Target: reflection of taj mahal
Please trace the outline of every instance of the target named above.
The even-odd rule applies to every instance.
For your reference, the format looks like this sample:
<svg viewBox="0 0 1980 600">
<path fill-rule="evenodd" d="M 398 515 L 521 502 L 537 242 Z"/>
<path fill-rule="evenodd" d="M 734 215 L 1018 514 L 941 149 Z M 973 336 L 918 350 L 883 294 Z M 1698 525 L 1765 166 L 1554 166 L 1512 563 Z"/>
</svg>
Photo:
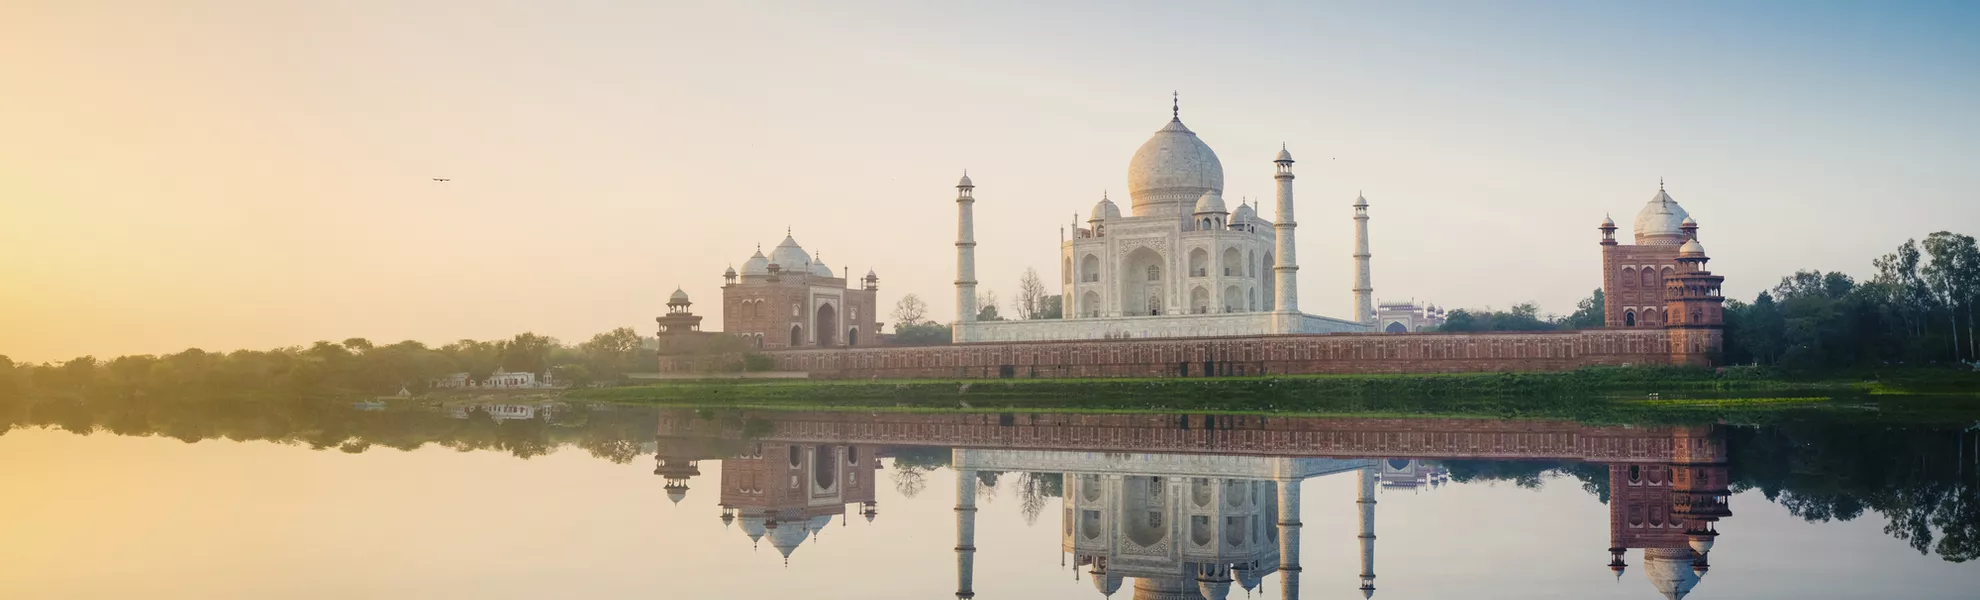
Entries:
<svg viewBox="0 0 1980 600">
<path fill-rule="evenodd" d="M 1023 419 L 998 415 L 790 413 L 770 419 L 771 436 L 744 441 L 740 421 L 721 422 L 683 413 L 662 413 L 656 459 L 670 499 L 679 502 L 703 460 L 720 459 L 721 518 L 758 544 L 765 539 L 786 558 L 852 507 L 869 521 L 877 515 L 875 477 L 890 446 L 954 446 L 957 597 L 974 598 L 977 501 L 982 472 L 1060 474 L 1060 545 L 1076 572 L 1105 596 L 1129 589 L 1136 600 L 1220 600 L 1239 590 L 1266 594 L 1264 578 L 1277 574 L 1281 600 L 1298 599 L 1301 573 L 1301 481 L 1347 473 L 1358 479 L 1359 593 L 1373 596 L 1376 490 L 1420 491 L 1444 484 L 1451 476 L 1438 459 L 1565 460 L 1605 465 L 1608 475 L 1609 567 L 1620 578 L 1630 566 L 1629 549 L 1641 549 L 1640 566 L 1651 587 L 1668 600 L 1685 599 L 1706 577 L 1720 519 L 1731 516 L 1725 442 L 1717 427 L 1599 427 L 1564 423 L 1219 417 L 1200 417 L 1181 428 L 1176 421 L 1135 416 L 1044 415 Z M 1327 514 L 1345 514 L 1347 498 L 1323 501 Z M 1135 451 L 1160 446 L 1158 439 L 1172 442 L 1160 452 Z M 1326 453 L 1340 458 L 1313 458 L 1305 453 Z"/>
<path fill-rule="evenodd" d="M 1162 454 L 1124 454 L 1007 450 L 956 450 L 953 463 L 958 472 L 958 598 L 972 598 L 976 471 L 1059 471 L 1063 476 L 1062 551 L 1071 554 L 1075 569 L 1083 568 L 1100 594 L 1111 597 L 1131 580 L 1136 600 L 1223 600 L 1234 585 L 1248 592 L 1259 588 L 1265 575 L 1279 573 L 1283 599 L 1297 599 L 1299 591 L 1301 481 L 1309 478 L 1351 472 L 1360 478 L 1360 497 L 1361 593 L 1365 598 L 1373 594 L 1375 460 L 1358 459 L 1280 458 Z"/>
</svg>

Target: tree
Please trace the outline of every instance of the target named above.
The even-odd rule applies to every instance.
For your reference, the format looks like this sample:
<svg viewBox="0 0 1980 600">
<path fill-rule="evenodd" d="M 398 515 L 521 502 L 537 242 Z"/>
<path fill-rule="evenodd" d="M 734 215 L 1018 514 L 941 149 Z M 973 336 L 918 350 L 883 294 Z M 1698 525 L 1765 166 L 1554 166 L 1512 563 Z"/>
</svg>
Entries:
<svg viewBox="0 0 1980 600">
<path fill-rule="evenodd" d="M 892 314 L 897 329 L 922 323 L 926 318 L 927 304 L 915 294 L 910 293 L 903 296 L 894 307 Z"/>
<path fill-rule="evenodd" d="M 342 343 L 345 348 L 356 353 L 362 353 L 370 350 L 374 348 L 374 344 L 365 338 L 360 337 L 346 338 Z"/>
<path fill-rule="evenodd" d="M 1064 318 L 1063 307 L 1063 294 L 1054 294 L 1043 297 L 1043 302 L 1041 311 L 1032 318 L 1038 319 L 1059 319 Z"/>
<path fill-rule="evenodd" d="M 1035 268 L 1027 267 L 1020 281 L 1015 306 L 1019 319 L 1026 320 L 1037 319 L 1044 309 L 1045 298 L 1048 290 L 1040 278 Z"/>
<path fill-rule="evenodd" d="M 590 340 L 580 344 L 577 349 L 584 361 L 588 364 L 587 375 L 594 375 L 616 377 L 634 367 L 641 347 L 641 338 L 635 329 L 628 327 L 620 327 L 607 332 L 596 334 Z"/>
<path fill-rule="evenodd" d="M 525 372 L 534 373 L 540 376 L 547 374 L 549 353 L 557 344 L 553 338 L 532 333 L 526 332 L 515 336 L 510 340 L 501 343 L 500 355 L 502 368 L 511 372 Z"/>
<path fill-rule="evenodd" d="M 1583 299 L 1577 305 L 1577 310 L 1562 320 L 1558 325 L 1565 329 L 1590 329 L 1603 327 L 1605 323 L 1605 295 L 1602 289 L 1598 288 L 1592 291 L 1591 296 Z"/>
<path fill-rule="evenodd" d="M 998 294 L 992 290 L 987 290 L 978 295 L 978 304 L 979 310 L 976 321 L 999 321 L 1004 320 L 1000 314 Z"/>
<path fill-rule="evenodd" d="M 1947 311 L 1946 320 L 1952 340 L 1953 357 L 1956 362 L 1963 360 L 1959 335 L 1959 316 L 1963 311 L 1968 317 L 1968 339 L 1972 336 L 1972 304 L 1976 296 L 1975 288 L 1980 286 L 1980 249 L 1976 249 L 1975 237 L 1941 231 L 1930 234 L 1922 244 L 1930 259 L 1921 271 L 1932 295 Z"/>
</svg>

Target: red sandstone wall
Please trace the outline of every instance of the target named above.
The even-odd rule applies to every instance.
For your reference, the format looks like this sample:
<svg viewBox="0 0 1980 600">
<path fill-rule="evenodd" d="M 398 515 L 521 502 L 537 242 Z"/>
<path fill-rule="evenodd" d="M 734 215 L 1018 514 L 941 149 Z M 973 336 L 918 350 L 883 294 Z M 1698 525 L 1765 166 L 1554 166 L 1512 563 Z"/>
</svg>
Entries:
<svg viewBox="0 0 1980 600">
<path fill-rule="evenodd" d="M 1598 365 L 1664 365 L 1672 362 L 1671 333 L 1661 328 L 1556 332 L 1385 334 L 1352 334 L 959 344 L 933 347 L 786 350 L 766 353 L 776 361 L 778 370 L 809 372 L 813 377 L 834 378 L 1164 377 L 1187 376 L 1340 373 L 1422 373 L 1560 371 Z M 697 368 L 694 357 L 661 357 L 661 372 L 690 372 Z"/>
<path fill-rule="evenodd" d="M 839 443 L 867 445 L 896 445 L 1105 452 L 1134 451 L 1354 458 L 1487 458 L 1641 463 L 1700 462 L 1722 455 L 1723 445 L 1709 428 L 1588 426 L 1564 422 L 1482 420 L 1348 418 L 1333 419 L 1294 419 L 1248 415 L 885 413 L 802 412 L 759 415 L 774 424 L 764 441 L 767 455 L 785 451 L 783 444 Z M 741 436 L 740 422 L 709 429 L 709 421 L 689 411 L 667 411 L 659 418 L 658 436 Z"/>
</svg>

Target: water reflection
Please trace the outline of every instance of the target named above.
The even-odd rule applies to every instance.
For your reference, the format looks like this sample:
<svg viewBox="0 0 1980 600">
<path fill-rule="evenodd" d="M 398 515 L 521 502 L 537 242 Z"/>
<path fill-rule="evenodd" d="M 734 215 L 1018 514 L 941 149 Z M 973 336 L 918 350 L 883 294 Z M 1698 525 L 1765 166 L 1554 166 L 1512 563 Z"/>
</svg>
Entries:
<svg viewBox="0 0 1980 600">
<path fill-rule="evenodd" d="M 1581 461 L 1607 474 L 1611 568 L 1619 579 L 1627 568 L 1626 551 L 1640 549 L 1646 578 L 1666 598 L 1683 598 L 1707 575 L 1720 519 L 1732 516 L 1725 433 L 1719 426 L 1599 427 L 1567 423 L 1443 420 L 1278 418 L 1214 415 L 731 413 L 664 411 L 659 416 L 658 472 L 676 503 L 685 495 L 699 460 L 718 457 L 709 449 L 748 438 L 747 449 L 721 458 L 721 520 L 738 522 L 753 542 L 767 537 L 784 558 L 853 504 L 870 520 L 877 514 L 873 474 L 892 446 L 952 445 L 947 462 L 955 472 L 957 598 L 973 598 L 976 504 L 984 474 L 1049 474 L 1062 501 L 1060 550 L 1108 597 L 1131 582 L 1135 598 L 1228 598 L 1234 584 L 1249 594 L 1269 575 L 1279 574 L 1280 598 L 1295 599 L 1300 593 L 1301 483 L 1318 477 L 1356 478 L 1361 596 L 1375 594 L 1376 487 L 1407 488 L 1439 484 L 1449 477 L 1435 460 L 1526 459 Z"/>
<path fill-rule="evenodd" d="M 1760 427 L 1707 424 L 1588 425 L 1560 422 L 1450 419 L 1300 418 L 1251 415 L 798 412 L 652 409 L 554 403 L 326 406 L 308 403 L 49 402 L 0 407 L 0 433 L 15 427 L 55 427 L 81 435 L 167 436 L 183 440 L 262 440 L 354 454 L 435 445 L 466 451 L 500 451 L 526 460 L 571 447 L 617 464 L 651 457 L 652 475 L 583 491 L 596 497 L 657 488 L 659 535 L 695 542 L 655 551 L 667 557 L 757 549 L 799 569 L 839 558 L 821 549 L 820 532 L 848 521 L 886 524 L 886 512 L 912 528 L 852 527 L 843 534 L 852 548 L 896 547 L 945 562 L 937 571 L 962 599 L 984 587 L 1005 596 L 1016 564 L 1028 579 L 1053 552 L 1079 587 L 1063 597 L 1126 594 L 1145 599 L 1315 595 L 1420 596 L 1426 587 L 1461 585 L 1421 567 L 1445 543 L 1472 553 L 1438 558 L 1499 570 L 1511 566 L 1581 596 L 1606 593 L 1561 583 L 1560 577 L 1613 572 L 1616 597 L 1749 596 L 1756 588 L 1822 590 L 1782 576 L 1773 561 L 1826 548 L 1851 561 L 1912 565 L 1909 575 L 1872 575 L 1865 587 L 1967 589 L 1980 582 L 1980 570 L 1948 564 L 1980 556 L 1980 509 L 1974 476 L 1980 436 L 1971 426 L 1795 419 Z M 1881 532 L 1919 553 L 1890 553 L 1826 526 L 1793 547 L 1783 523 L 1846 521 L 1874 513 L 1885 522 Z M 1578 482 L 1582 490 L 1552 490 L 1525 512 L 1471 492 L 1484 482 L 1536 488 L 1546 481 Z M 1464 515 L 1460 525 L 1425 534 L 1430 511 Z M 1016 510 L 978 511 L 999 490 L 1018 494 Z M 1011 535 L 1016 512 L 1057 540 Z M 766 585 L 797 585 L 795 574 L 765 576 Z M 1377 578 L 1377 549 L 1388 553 L 1386 578 Z M 932 504 L 943 512 L 939 526 L 917 507 Z M 865 579 L 847 579 L 834 592 L 864 589 Z M 746 576 L 752 566 L 700 566 Z M 0 456 L 23 450 L 0 435 Z M 1738 523 L 1725 544 L 1718 538 L 1725 523 Z M 978 547 L 979 534 L 1006 542 Z M 1503 583 L 1521 575 L 1495 574 L 1485 579 Z M 1391 538 L 1377 540 L 1378 515 Z M 1534 535 L 1535 523 L 1561 526 Z"/>
</svg>

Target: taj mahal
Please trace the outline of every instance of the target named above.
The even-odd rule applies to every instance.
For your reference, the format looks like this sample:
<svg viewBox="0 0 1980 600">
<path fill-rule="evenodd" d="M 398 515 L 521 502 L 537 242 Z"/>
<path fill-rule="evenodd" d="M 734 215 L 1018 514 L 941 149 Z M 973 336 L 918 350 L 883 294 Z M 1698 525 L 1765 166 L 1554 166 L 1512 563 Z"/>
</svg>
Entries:
<svg viewBox="0 0 1980 600">
<path fill-rule="evenodd" d="M 1085 224 L 1072 223 L 1071 236 L 1060 243 L 1063 316 L 1061 320 L 979 321 L 976 294 L 973 219 L 975 184 L 966 173 L 957 184 L 958 221 L 955 342 L 1070 340 L 1366 332 L 1375 330 L 1367 233 L 1367 201 L 1356 198 L 1355 315 L 1351 320 L 1306 314 L 1299 310 L 1292 156 L 1283 146 L 1272 161 L 1276 186 L 1274 221 L 1265 219 L 1254 206 L 1242 202 L 1233 211 L 1223 197 L 1224 171 L 1218 155 L 1180 120 L 1179 103 L 1172 106 L 1172 119 L 1139 147 L 1128 164 L 1129 215 L 1105 195 L 1092 209 Z"/>
</svg>

